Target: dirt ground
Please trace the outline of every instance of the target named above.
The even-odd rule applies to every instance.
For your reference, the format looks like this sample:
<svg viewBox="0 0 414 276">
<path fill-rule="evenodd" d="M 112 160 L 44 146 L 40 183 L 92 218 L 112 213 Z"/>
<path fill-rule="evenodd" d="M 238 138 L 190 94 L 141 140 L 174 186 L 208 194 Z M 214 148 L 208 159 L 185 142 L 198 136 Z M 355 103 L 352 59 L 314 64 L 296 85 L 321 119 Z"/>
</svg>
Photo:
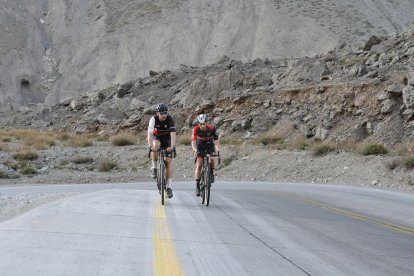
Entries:
<svg viewBox="0 0 414 276">
<path fill-rule="evenodd" d="M 359 154 L 346 152 L 334 152 L 321 156 L 315 156 L 311 150 L 279 150 L 271 146 L 249 145 L 222 146 L 221 162 L 216 171 L 216 180 L 228 180 L 290 182 L 296 182 L 347 185 L 369 187 L 404 192 L 413 191 L 414 186 L 410 184 L 414 179 L 414 170 L 408 170 L 403 165 L 402 157 L 390 155 L 382 156 L 364 156 Z M 151 181 L 150 174 L 150 164 L 147 147 L 143 145 L 136 145 L 120 147 L 113 146 L 103 141 L 90 147 L 83 148 L 55 147 L 41 152 L 36 165 L 39 173 L 33 176 L 21 176 L 17 178 L 0 179 L 0 185 L 39 184 L 81 183 L 138 182 Z M 174 181 L 194 181 L 194 158 L 191 153 L 191 147 L 182 145 L 177 148 L 177 156 L 174 160 Z M 105 160 L 110 160 L 116 163 L 117 168 L 108 172 L 99 172 L 99 163 Z M 73 162 L 82 157 L 90 157 L 94 161 L 77 165 Z M 390 169 L 391 162 L 397 164 L 394 169 Z"/>
<path fill-rule="evenodd" d="M 223 146 L 221 154 L 221 162 L 216 171 L 216 185 L 221 185 L 219 180 L 234 181 L 261 181 L 313 183 L 358 186 L 407 193 L 413 193 L 414 171 L 406 169 L 401 164 L 401 157 L 393 156 L 363 156 L 359 154 L 343 152 L 330 153 L 324 156 L 314 156 L 313 151 L 287 150 L 280 150 L 267 146 L 238 145 L 236 146 Z M 18 186 L 34 184 L 93 183 L 124 183 L 153 181 L 150 177 L 150 163 L 148 157 L 148 150 L 146 146 L 140 145 L 116 147 L 103 142 L 87 148 L 54 147 L 40 152 L 40 157 L 36 163 L 39 173 L 31 177 L 23 176 L 16 178 L 0 178 L 0 186 Z M 0 221 L 11 218 L 38 206 L 54 200 L 73 195 L 73 193 L 50 193 L 28 194 L 23 192 L 19 194 L 8 194 L 0 190 Z M 177 157 L 174 161 L 174 181 L 194 181 L 194 160 L 189 146 L 179 146 L 177 150 Z M 116 162 L 117 168 L 108 172 L 99 172 L 99 163 L 103 160 L 112 160 Z M 70 162 L 85 156 L 92 157 L 94 161 L 87 164 L 77 164 Z M 389 167 L 391 163 L 398 164 L 392 171 Z M 3 151 L 2 159 L 7 157 Z"/>
</svg>

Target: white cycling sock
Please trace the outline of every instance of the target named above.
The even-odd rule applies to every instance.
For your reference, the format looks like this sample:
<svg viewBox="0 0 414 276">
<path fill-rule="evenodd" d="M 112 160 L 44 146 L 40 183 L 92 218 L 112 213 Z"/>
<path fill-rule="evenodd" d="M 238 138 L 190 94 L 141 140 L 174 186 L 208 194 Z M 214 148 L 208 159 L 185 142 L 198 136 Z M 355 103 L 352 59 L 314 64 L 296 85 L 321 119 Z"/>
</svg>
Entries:
<svg viewBox="0 0 414 276">
<path fill-rule="evenodd" d="M 167 179 L 166 187 L 168 188 L 172 188 L 171 183 L 172 185 L 172 179 L 170 178 Z"/>
<path fill-rule="evenodd" d="M 157 161 L 156 160 L 152 160 L 152 168 L 156 168 L 157 165 Z"/>
</svg>

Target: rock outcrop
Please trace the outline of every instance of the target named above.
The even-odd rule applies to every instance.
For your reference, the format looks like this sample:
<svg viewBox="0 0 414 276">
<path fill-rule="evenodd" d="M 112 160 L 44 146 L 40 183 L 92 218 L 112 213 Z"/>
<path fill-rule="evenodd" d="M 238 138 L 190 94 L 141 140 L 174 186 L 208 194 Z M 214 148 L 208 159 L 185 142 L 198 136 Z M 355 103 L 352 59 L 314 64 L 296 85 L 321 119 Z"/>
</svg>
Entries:
<svg viewBox="0 0 414 276">
<path fill-rule="evenodd" d="M 179 69 L 180 64 L 201 67 L 217 62 L 221 56 L 226 55 L 231 59 L 249 63 L 255 59 L 314 56 L 325 52 L 337 45 L 342 45 L 323 60 L 335 59 L 341 53 L 352 52 L 356 45 L 376 34 L 365 46 L 365 50 L 371 52 L 370 65 L 377 64 L 381 66 L 389 62 L 387 52 L 393 45 L 392 39 L 382 44 L 384 34 L 400 33 L 414 21 L 414 3 L 409 0 L 393 1 L 389 0 L 345 1 L 265 1 L 231 0 L 222 1 L 180 0 L 142 1 L 124 0 L 120 1 L 102 0 L 85 1 L 79 0 L 30 1 L 26 0 L 3 0 L 0 11 L 0 110 L 13 110 L 19 106 L 34 103 L 52 104 L 96 90 L 101 90 L 116 83 L 126 83 L 147 75 L 148 71 L 157 72 Z M 304 84 L 321 77 L 325 80 L 330 80 L 329 63 L 300 60 L 271 65 L 281 67 L 271 79 L 275 83 L 288 80 L 297 80 Z M 229 83 L 225 78 L 230 76 L 225 72 L 220 75 L 210 75 L 208 80 L 192 80 L 194 86 L 213 88 L 210 83 L 223 80 L 223 90 Z M 360 76 L 374 77 L 362 66 L 355 64 L 355 68 L 349 73 Z M 257 81 L 265 72 L 256 72 L 258 76 L 249 76 L 248 84 L 252 86 L 268 85 Z M 146 80 L 131 89 L 135 92 L 147 85 Z M 293 69 L 288 76 L 283 75 L 287 65 Z M 314 74 L 307 74 L 305 79 L 300 70 L 311 70 Z M 120 97 L 126 91 L 123 87 L 119 92 Z M 395 63 L 401 57 L 393 57 Z M 157 79 L 157 75 L 151 74 L 151 78 Z M 184 101 L 192 102 L 191 96 Z"/>
<path fill-rule="evenodd" d="M 218 63 L 203 67 L 181 66 L 178 70 L 152 71 L 146 77 L 66 100 L 50 107 L 43 104 L 27 106 L 1 116 L 0 125 L 4 127 L 26 127 L 67 129 L 77 133 L 106 131 L 104 132 L 133 131 L 144 135 L 149 118 L 154 112 L 154 105 L 160 102 L 169 104 L 180 133 L 189 132 L 198 113 L 207 113 L 218 126 L 223 137 L 236 137 L 242 139 L 251 139 L 265 133 L 277 135 L 285 139 L 305 138 L 338 142 L 361 141 L 381 141 L 389 145 L 414 140 L 414 27 L 401 34 L 385 37 L 375 45 L 351 52 L 338 49 L 311 58 L 266 60 L 258 59 L 246 64 L 223 56 Z"/>
</svg>

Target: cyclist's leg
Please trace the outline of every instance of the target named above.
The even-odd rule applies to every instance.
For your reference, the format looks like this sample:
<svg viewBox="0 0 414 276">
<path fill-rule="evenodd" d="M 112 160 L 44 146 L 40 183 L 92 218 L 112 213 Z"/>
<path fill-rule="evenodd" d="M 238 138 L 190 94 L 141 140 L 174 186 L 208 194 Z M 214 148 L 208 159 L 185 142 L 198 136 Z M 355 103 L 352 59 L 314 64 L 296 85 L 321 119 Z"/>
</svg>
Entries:
<svg viewBox="0 0 414 276">
<path fill-rule="evenodd" d="M 214 173 L 215 165 L 215 157 L 210 157 L 209 161 L 210 165 L 211 173 L 211 183 L 214 183 L 215 179 Z M 213 154 L 215 153 L 215 148 L 214 143 L 210 143 L 209 146 L 209 152 Z"/>
<path fill-rule="evenodd" d="M 151 152 L 151 160 L 152 164 L 151 169 L 151 174 L 152 178 L 156 178 L 157 172 L 157 166 L 158 154 L 157 150 L 159 149 L 160 145 L 160 141 L 156 138 L 154 138 L 153 143 L 153 152 Z"/>
<path fill-rule="evenodd" d="M 153 143 L 153 151 L 151 153 L 152 159 L 153 161 L 157 161 L 158 159 L 158 152 L 157 152 L 160 147 L 160 140 L 159 140 L 156 138 L 154 138 Z"/>
<path fill-rule="evenodd" d="M 195 176 L 196 186 L 196 190 L 195 192 L 197 196 L 200 196 L 200 186 L 201 174 L 201 170 L 203 159 L 202 157 L 197 157 L 196 161 L 195 170 Z"/>
<path fill-rule="evenodd" d="M 169 198 L 173 197 L 172 188 L 173 167 L 172 160 L 172 152 L 166 152 L 166 156 L 165 160 L 166 166 L 166 175 L 167 181 L 166 185 L 167 191 L 167 195 Z M 161 139 L 161 147 L 166 149 L 166 148 L 170 147 L 171 143 L 171 139 L 169 134 Z"/>
</svg>

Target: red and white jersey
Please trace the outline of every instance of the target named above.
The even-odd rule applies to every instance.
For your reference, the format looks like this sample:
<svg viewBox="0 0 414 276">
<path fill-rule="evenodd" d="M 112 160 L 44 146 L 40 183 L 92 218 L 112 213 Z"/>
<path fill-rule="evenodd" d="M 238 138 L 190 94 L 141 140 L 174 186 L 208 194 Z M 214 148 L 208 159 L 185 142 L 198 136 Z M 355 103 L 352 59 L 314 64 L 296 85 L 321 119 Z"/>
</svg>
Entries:
<svg viewBox="0 0 414 276">
<path fill-rule="evenodd" d="M 198 125 L 193 128 L 192 135 L 192 141 L 202 142 L 207 141 L 218 140 L 218 134 L 215 126 L 210 124 L 207 124 L 206 128 L 203 130 L 201 129 L 199 125 Z"/>
</svg>

